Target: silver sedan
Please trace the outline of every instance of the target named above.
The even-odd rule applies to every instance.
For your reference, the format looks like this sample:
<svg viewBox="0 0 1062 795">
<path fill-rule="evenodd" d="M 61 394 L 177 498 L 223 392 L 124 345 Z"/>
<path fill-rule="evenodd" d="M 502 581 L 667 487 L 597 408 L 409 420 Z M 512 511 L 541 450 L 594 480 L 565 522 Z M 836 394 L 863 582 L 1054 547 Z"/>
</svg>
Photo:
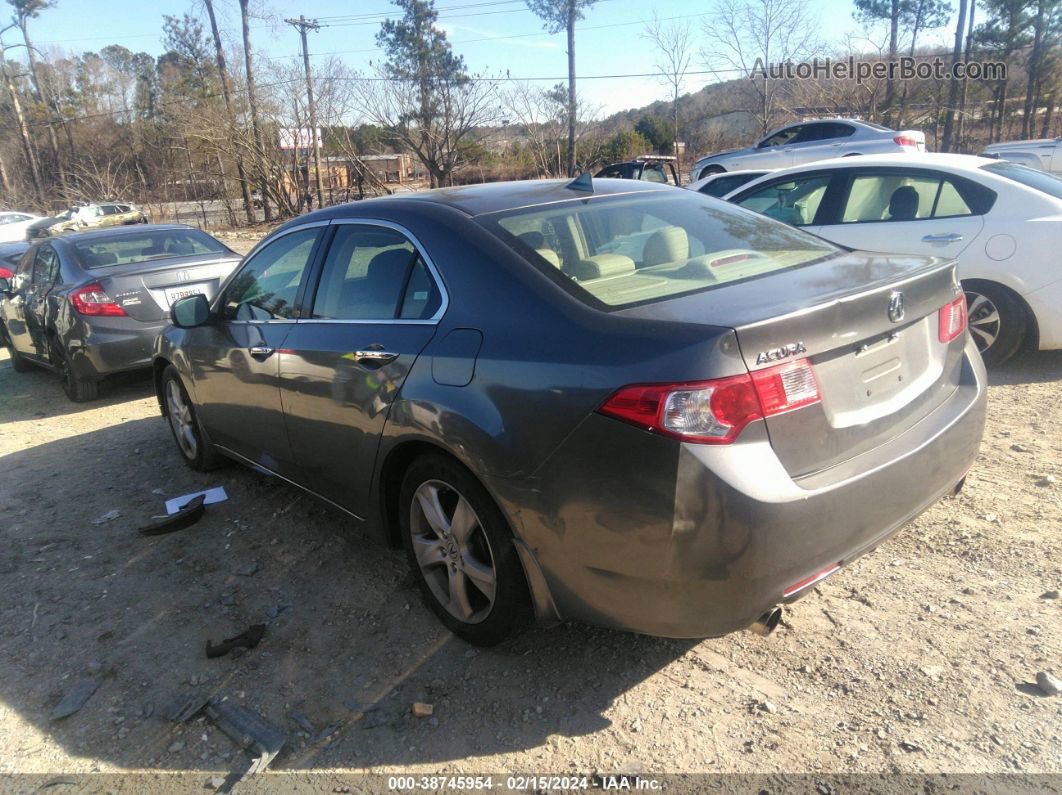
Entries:
<svg viewBox="0 0 1062 795">
<path fill-rule="evenodd" d="M 897 131 L 869 122 L 846 119 L 831 119 L 799 122 L 773 131 L 752 146 L 710 154 L 698 159 L 691 170 L 690 177 L 691 182 L 713 174 L 741 170 L 773 170 L 839 156 L 916 152 L 925 152 L 925 137 L 922 132 L 914 130 Z"/>
</svg>

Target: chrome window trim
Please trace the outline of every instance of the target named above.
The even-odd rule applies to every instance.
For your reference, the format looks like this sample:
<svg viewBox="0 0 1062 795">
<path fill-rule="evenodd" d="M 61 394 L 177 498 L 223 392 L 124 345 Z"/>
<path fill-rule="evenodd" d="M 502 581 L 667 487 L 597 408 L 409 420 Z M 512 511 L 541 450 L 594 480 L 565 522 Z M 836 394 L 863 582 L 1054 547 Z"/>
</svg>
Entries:
<svg viewBox="0 0 1062 795">
<path fill-rule="evenodd" d="M 229 284 L 244 268 L 251 258 L 257 255 L 262 248 L 290 234 L 312 228 L 327 226 L 330 221 L 315 221 L 297 225 L 277 234 L 268 235 L 257 243 L 241 260 L 239 265 L 220 286 L 210 306 L 211 313 L 218 311 L 222 297 Z M 224 323 L 271 323 L 294 322 L 294 319 L 281 319 L 262 321 L 240 321 L 221 318 Z M 307 265 L 308 269 L 314 263 L 310 262 Z"/>
<path fill-rule="evenodd" d="M 356 319 L 298 318 L 294 322 L 301 324 L 409 325 L 437 325 L 444 315 L 449 305 L 449 294 L 444 281 L 438 269 L 417 237 L 405 227 L 397 223 L 379 219 L 347 217 L 334 219 L 327 223 L 334 225 L 350 225 L 373 226 L 390 229 L 399 233 L 411 242 L 424 262 L 441 294 L 440 306 L 431 318 L 419 319 L 384 318 L 380 319 Z"/>
</svg>

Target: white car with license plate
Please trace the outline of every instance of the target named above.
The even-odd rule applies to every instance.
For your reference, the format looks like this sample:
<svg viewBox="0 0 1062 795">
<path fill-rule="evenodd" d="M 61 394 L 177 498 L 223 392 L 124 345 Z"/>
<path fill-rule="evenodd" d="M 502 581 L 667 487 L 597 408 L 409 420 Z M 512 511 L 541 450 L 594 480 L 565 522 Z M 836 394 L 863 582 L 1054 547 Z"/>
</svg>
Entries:
<svg viewBox="0 0 1062 795">
<path fill-rule="evenodd" d="M 1062 179 L 1007 161 L 953 154 L 923 154 L 834 159 L 772 172 L 725 196 L 729 201 L 854 249 L 955 258 L 967 298 L 970 330 L 987 364 L 996 364 L 1008 359 L 1027 341 L 1042 350 L 1062 348 Z"/>
</svg>

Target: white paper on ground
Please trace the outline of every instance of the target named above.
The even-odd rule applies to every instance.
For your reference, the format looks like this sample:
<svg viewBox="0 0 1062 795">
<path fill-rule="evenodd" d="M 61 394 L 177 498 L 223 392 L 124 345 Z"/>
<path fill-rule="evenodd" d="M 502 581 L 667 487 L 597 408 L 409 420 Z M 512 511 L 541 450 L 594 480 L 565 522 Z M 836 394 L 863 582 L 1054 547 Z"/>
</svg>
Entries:
<svg viewBox="0 0 1062 795">
<path fill-rule="evenodd" d="M 167 500 L 165 504 L 167 514 L 171 515 L 176 513 L 189 502 L 194 498 L 201 495 L 205 497 L 204 504 L 211 504 L 226 501 L 228 497 L 224 487 L 214 487 L 203 491 L 195 492 Z"/>
</svg>

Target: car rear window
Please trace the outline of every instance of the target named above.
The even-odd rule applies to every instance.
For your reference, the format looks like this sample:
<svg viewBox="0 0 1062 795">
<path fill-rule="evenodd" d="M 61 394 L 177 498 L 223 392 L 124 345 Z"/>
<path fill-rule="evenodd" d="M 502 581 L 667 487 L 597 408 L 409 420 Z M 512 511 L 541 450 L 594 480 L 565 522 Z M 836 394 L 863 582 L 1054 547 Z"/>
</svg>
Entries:
<svg viewBox="0 0 1062 795">
<path fill-rule="evenodd" d="M 984 170 L 1015 181 L 1045 193 L 1053 197 L 1062 199 L 1062 179 L 1047 173 L 1030 168 L 1022 165 L 1002 160 L 997 162 L 980 166 Z"/>
<path fill-rule="evenodd" d="M 841 249 L 823 240 L 736 207 L 719 203 L 695 192 L 661 192 L 648 195 L 596 197 L 531 208 L 485 214 L 477 219 L 535 265 L 553 276 L 587 302 L 604 308 L 630 306 L 724 285 L 808 264 L 838 253 Z"/>
<path fill-rule="evenodd" d="M 225 246 L 209 235 L 194 229 L 146 231 L 134 234 L 117 234 L 113 236 L 93 237 L 91 241 L 78 242 L 74 244 L 78 258 L 84 267 L 92 269 L 147 261 L 157 259 L 227 252 Z"/>
</svg>

